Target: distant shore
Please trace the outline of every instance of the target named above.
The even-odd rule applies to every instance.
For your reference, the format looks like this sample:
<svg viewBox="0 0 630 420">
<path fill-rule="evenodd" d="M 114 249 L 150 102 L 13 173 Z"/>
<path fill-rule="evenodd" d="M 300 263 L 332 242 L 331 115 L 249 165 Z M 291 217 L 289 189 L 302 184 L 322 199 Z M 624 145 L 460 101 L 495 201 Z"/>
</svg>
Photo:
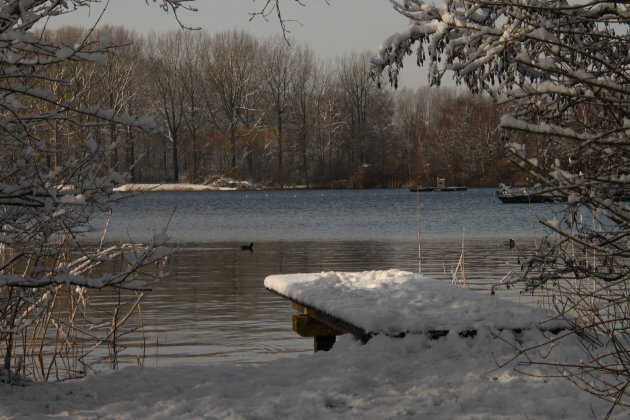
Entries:
<svg viewBox="0 0 630 420">
<path fill-rule="evenodd" d="M 232 190 L 243 189 L 238 187 L 221 187 L 209 185 L 181 183 L 152 184 L 136 183 L 130 183 L 114 188 L 115 191 L 124 192 L 161 192 L 184 191 L 215 191 Z"/>
<path fill-rule="evenodd" d="M 281 188 L 277 186 L 260 186 L 247 183 L 227 185 L 213 185 L 185 183 L 128 183 L 113 189 L 119 192 L 175 192 L 179 191 L 183 192 L 190 191 L 225 191 L 248 190 L 287 190 L 320 189 L 333 189 L 335 188 L 317 187 L 308 187 L 304 185 L 288 185 Z M 474 187 L 477 188 L 494 188 L 491 186 L 485 187 Z M 406 189 L 409 187 L 398 187 L 401 189 Z M 353 188 L 340 188 L 343 189 L 355 189 Z"/>
</svg>

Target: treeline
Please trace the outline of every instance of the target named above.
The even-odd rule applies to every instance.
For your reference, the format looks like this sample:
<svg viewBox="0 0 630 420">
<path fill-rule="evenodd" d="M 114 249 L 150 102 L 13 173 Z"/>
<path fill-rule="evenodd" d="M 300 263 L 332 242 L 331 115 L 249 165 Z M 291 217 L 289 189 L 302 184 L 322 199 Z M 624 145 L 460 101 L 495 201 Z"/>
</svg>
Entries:
<svg viewBox="0 0 630 420">
<path fill-rule="evenodd" d="M 202 182 L 210 176 L 219 174 L 276 186 L 303 185 L 311 187 L 394 187 L 419 184 L 432 185 L 437 177 L 444 177 L 450 185 L 495 185 L 507 177 L 499 134 L 495 130 L 499 116 L 497 108 L 487 97 L 460 92 L 453 88 L 421 88 L 415 91 L 377 86 L 369 74 L 368 63 L 372 52 L 352 53 L 330 62 L 319 59 L 308 46 L 290 46 L 280 37 L 261 40 L 245 32 L 230 31 L 212 35 L 198 31 L 182 31 L 142 36 L 120 27 L 104 27 L 92 33 L 80 28 L 66 27 L 46 34 L 47 38 L 75 44 L 81 42 L 109 46 L 109 52 L 93 63 L 62 60 L 50 70 L 50 78 L 72 82 L 59 82 L 54 93 L 58 98 L 66 98 L 76 110 L 83 104 L 99 103 L 112 123 L 78 127 L 70 121 L 55 120 L 47 125 L 42 134 L 69 148 L 80 134 L 110 145 L 113 151 L 107 165 L 128 174 L 131 182 Z M 126 115 L 145 115 L 153 121 L 152 129 L 142 131 L 116 122 Z M 51 155 L 51 168 L 60 157 L 58 152 Z"/>
</svg>

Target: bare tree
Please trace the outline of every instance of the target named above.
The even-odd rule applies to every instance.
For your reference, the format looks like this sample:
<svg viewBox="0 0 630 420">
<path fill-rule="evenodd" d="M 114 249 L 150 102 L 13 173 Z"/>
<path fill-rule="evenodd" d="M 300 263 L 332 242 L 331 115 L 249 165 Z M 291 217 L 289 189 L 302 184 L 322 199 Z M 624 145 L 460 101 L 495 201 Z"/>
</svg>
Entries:
<svg viewBox="0 0 630 420">
<path fill-rule="evenodd" d="M 367 134 L 369 113 L 377 98 L 379 89 L 371 78 L 369 68 L 369 59 L 371 54 L 367 52 L 359 53 L 354 52 L 340 59 L 338 70 L 338 85 L 343 95 L 342 98 L 345 103 L 348 114 L 348 126 L 349 132 L 347 148 L 348 158 L 347 166 L 352 169 L 356 169 L 360 165 L 366 162 L 367 156 L 370 150 Z"/>
<path fill-rule="evenodd" d="M 203 106 L 203 95 L 202 80 L 203 62 L 202 57 L 209 47 L 209 37 L 203 32 L 185 32 L 183 35 L 183 53 L 181 71 L 182 87 L 186 95 L 186 109 L 183 115 L 185 124 L 190 138 L 190 151 L 192 167 L 192 179 L 196 180 L 198 176 L 198 167 L 200 160 L 199 145 L 199 132 L 204 127 L 207 115 Z"/>
<path fill-rule="evenodd" d="M 395 120 L 407 155 L 408 179 L 419 185 L 433 182 L 434 175 L 431 170 L 430 146 L 428 141 L 428 129 L 431 121 L 430 116 L 431 100 L 432 96 L 427 88 L 420 88 L 415 91 L 404 89 L 398 92 L 398 99 L 396 103 L 396 113 Z"/>
<path fill-rule="evenodd" d="M 113 111 L 112 117 L 117 118 L 139 111 L 134 105 L 144 86 L 140 81 L 137 57 L 141 55 L 143 45 L 139 36 L 133 32 L 121 27 L 102 26 L 93 32 L 92 39 L 109 39 L 116 45 L 108 55 L 104 64 L 92 63 L 90 65 L 94 71 L 89 89 L 89 101 L 93 103 L 99 101 L 104 106 Z M 133 131 L 130 126 L 112 123 L 108 126 L 109 142 L 112 149 L 110 166 L 120 172 L 132 170 L 135 162 L 133 138 Z M 124 135 L 126 142 L 121 141 Z"/>
<path fill-rule="evenodd" d="M 330 63 L 320 63 L 318 69 L 318 76 L 313 86 L 311 99 L 312 107 L 311 117 L 313 121 L 312 125 L 313 139 L 310 144 L 313 150 L 313 176 L 321 186 L 331 186 L 334 178 L 333 173 L 336 169 L 335 150 L 340 144 L 340 138 L 344 124 L 343 118 L 340 110 L 341 106 L 338 93 L 334 81 L 336 75 Z"/>
<path fill-rule="evenodd" d="M 264 76 L 266 87 L 265 98 L 272 115 L 273 124 L 275 128 L 277 143 L 278 180 L 283 189 L 285 177 L 283 163 L 284 151 L 283 137 L 286 123 L 289 118 L 289 111 L 291 111 L 293 87 L 295 77 L 295 70 L 297 66 L 297 56 L 292 48 L 279 38 L 272 38 L 266 42 L 261 58 L 261 66 Z"/>
<path fill-rule="evenodd" d="M 204 97 L 209 110 L 214 109 L 213 103 L 218 104 L 218 110 L 222 119 L 218 115 L 213 119 L 222 130 L 228 134 L 230 151 L 230 172 L 236 172 L 238 151 L 237 146 L 237 141 L 239 137 L 239 122 L 246 112 L 253 109 L 263 91 L 258 63 L 258 43 L 256 39 L 244 32 L 231 31 L 217 34 L 211 38 L 210 51 L 204 57 L 204 82 L 206 86 L 204 90 Z"/>
<path fill-rule="evenodd" d="M 295 106 L 294 112 L 298 129 L 298 137 L 300 160 L 304 182 L 306 186 L 310 186 L 309 152 L 316 122 L 316 96 L 322 82 L 320 65 L 316 60 L 314 54 L 310 48 L 306 47 L 299 47 L 295 53 L 297 66 L 295 78 L 293 85 L 293 102 Z"/>
<path fill-rule="evenodd" d="M 172 178 L 174 182 L 179 182 L 179 160 L 181 136 L 186 111 L 186 92 L 182 76 L 186 64 L 184 60 L 184 52 L 188 43 L 183 32 L 172 32 L 164 34 L 152 36 L 153 42 L 147 45 L 148 57 L 146 63 L 153 93 L 152 97 L 156 99 L 154 106 L 155 113 L 160 116 L 160 123 L 164 124 L 166 135 L 172 146 L 171 153 L 171 162 L 173 173 Z"/>
</svg>

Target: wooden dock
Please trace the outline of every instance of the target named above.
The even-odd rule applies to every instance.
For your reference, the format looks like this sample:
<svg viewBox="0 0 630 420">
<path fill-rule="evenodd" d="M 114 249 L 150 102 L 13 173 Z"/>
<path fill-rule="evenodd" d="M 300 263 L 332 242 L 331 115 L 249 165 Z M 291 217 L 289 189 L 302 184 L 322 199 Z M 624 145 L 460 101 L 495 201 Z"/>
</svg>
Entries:
<svg viewBox="0 0 630 420">
<path fill-rule="evenodd" d="M 461 288 L 432 278 L 397 270 L 352 273 L 334 272 L 276 275 L 265 278 L 265 287 L 270 291 L 290 301 L 298 313 L 292 317 L 292 328 L 301 336 L 314 338 L 314 351 L 327 350 L 332 347 L 338 335 L 349 333 L 365 343 L 375 335 L 383 334 L 393 337 L 404 337 L 408 334 L 423 334 L 434 339 L 454 333 L 461 337 L 472 338 L 482 329 L 500 331 L 508 329 L 518 334 L 527 329 L 535 328 L 556 333 L 569 327 L 565 321 L 554 319 L 550 311 L 509 301 Z"/>
</svg>

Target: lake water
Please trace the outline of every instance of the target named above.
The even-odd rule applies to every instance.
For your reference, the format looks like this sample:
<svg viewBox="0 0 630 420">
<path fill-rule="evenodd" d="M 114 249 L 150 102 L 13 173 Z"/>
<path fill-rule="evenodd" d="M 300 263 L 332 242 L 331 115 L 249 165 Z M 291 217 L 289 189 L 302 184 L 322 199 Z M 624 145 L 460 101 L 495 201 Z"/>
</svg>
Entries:
<svg viewBox="0 0 630 420">
<path fill-rule="evenodd" d="M 494 189 L 478 188 L 460 192 L 412 193 L 405 189 L 361 190 L 297 190 L 146 193 L 115 205 L 113 221 L 108 230 L 109 240 L 148 240 L 155 231 L 160 231 L 168 225 L 168 233 L 180 244 L 217 242 L 304 241 L 329 241 L 344 240 L 367 241 L 416 241 L 419 220 L 423 239 L 460 239 L 464 228 L 466 237 L 480 239 L 532 237 L 532 228 L 540 217 L 550 217 L 562 206 L 552 205 L 505 205 L 494 198 Z M 94 221 L 97 227 L 104 226 L 105 218 Z"/>
<path fill-rule="evenodd" d="M 379 270 L 394 268 L 418 272 L 418 223 L 420 219 L 422 273 L 448 281 L 461 254 L 463 233 L 466 276 L 471 288 L 489 294 L 489 285 L 500 280 L 510 269 L 517 269 L 518 250 L 507 247 L 506 242 L 512 237 L 520 249 L 530 248 L 541 227 L 532 228 L 540 217 L 549 218 L 562 207 L 554 205 L 506 205 L 494 200 L 492 189 L 472 189 L 464 192 L 412 193 L 406 190 L 309 190 L 147 193 L 115 205 L 108 233 L 108 241 L 144 241 L 167 226 L 176 250 L 169 260 L 167 269 L 172 276 L 156 284 L 143 300 L 144 337 L 138 333 L 127 335 L 124 344 L 128 347 L 121 360 L 123 364 L 135 364 L 142 340 L 147 344 L 144 365 L 233 363 L 248 364 L 312 351 L 312 340 L 298 337 L 291 329 L 291 304 L 264 290 L 263 281 L 267 275 L 302 272 Z M 254 252 L 241 251 L 239 246 L 254 241 Z M 518 300 L 518 294 L 511 290 L 503 295 Z M 104 226 L 105 218 L 95 220 L 95 226 Z M 96 241 L 95 234 L 87 234 L 86 241 Z"/>
</svg>

